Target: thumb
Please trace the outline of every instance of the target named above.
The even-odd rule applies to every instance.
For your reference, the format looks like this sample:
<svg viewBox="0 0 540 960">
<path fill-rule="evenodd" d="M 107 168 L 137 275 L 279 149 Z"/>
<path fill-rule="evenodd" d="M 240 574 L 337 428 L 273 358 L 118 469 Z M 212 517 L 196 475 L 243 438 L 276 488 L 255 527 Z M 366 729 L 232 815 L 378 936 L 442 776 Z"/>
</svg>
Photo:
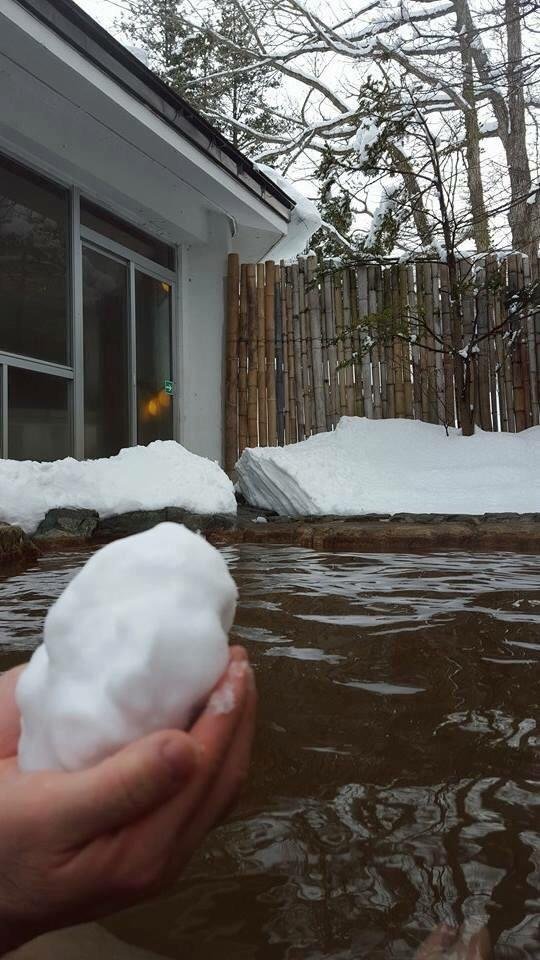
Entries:
<svg viewBox="0 0 540 960">
<path fill-rule="evenodd" d="M 121 829 L 153 811 L 172 798 L 193 775 L 198 763 L 197 747 L 189 735 L 180 731 L 168 730 L 153 734 L 135 742 L 93 767 L 81 772 L 38 775 L 52 777 L 47 785 L 48 810 L 47 817 L 50 832 L 67 847 L 85 844 L 103 834 Z"/>
</svg>

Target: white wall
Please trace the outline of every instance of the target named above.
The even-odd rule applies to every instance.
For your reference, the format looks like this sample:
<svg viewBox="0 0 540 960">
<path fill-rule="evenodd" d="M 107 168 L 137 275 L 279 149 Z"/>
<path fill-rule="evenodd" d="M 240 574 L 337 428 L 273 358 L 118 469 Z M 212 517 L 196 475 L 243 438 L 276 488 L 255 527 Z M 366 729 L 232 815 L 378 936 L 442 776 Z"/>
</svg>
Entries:
<svg viewBox="0 0 540 960">
<path fill-rule="evenodd" d="M 232 245 L 232 225 L 226 215 L 208 214 L 208 243 L 184 247 L 182 258 L 181 312 L 180 321 L 179 365 L 180 435 L 181 442 L 192 452 L 222 462 L 223 446 L 223 411 L 227 257 Z"/>
</svg>

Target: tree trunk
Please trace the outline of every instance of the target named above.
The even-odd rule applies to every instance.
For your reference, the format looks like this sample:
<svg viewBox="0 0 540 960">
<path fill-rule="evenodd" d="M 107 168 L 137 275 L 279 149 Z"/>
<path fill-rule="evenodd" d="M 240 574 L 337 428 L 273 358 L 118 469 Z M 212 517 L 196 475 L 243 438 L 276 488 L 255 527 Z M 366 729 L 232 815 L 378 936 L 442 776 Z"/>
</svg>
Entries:
<svg viewBox="0 0 540 960">
<path fill-rule="evenodd" d="M 510 176 L 512 204 L 509 211 L 509 221 L 512 233 L 512 242 L 515 249 L 530 256 L 531 262 L 536 259 L 540 232 L 539 207 L 537 202 L 527 204 L 527 197 L 530 196 L 532 184 L 527 146 L 523 79 L 523 55 L 520 10 L 520 0 L 505 0 L 505 10 L 507 41 L 507 65 L 508 111 L 509 117 L 507 157 Z"/>
<path fill-rule="evenodd" d="M 464 117 L 466 148 L 465 147 L 468 189 L 472 216 L 472 227 L 471 234 L 478 253 L 487 252 L 490 247 L 490 235 L 484 197 L 484 191 L 481 173 L 480 140 L 480 132 L 476 105 L 473 63 L 469 38 L 466 31 L 466 12 L 464 0 L 453 0 L 456 13 L 456 30 L 459 41 L 463 76 L 462 87 L 463 97 L 469 105 L 469 110 L 464 112 Z"/>
</svg>

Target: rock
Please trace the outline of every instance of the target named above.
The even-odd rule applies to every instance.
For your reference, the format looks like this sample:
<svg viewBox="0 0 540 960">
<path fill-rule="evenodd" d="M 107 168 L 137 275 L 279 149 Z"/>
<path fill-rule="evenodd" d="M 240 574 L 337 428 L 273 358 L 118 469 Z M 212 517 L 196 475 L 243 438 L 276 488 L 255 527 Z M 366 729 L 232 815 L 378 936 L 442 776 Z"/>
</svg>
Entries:
<svg viewBox="0 0 540 960">
<path fill-rule="evenodd" d="M 159 510 L 150 510 L 132 511 L 100 519 L 98 531 L 99 537 L 122 537 L 149 530 L 158 524 L 167 520 L 167 508 Z"/>
<path fill-rule="evenodd" d="M 30 561 L 36 558 L 39 554 L 38 548 L 20 527 L 4 523 L 0 523 L 0 564 L 23 561 Z"/>
<path fill-rule="evenodd" d="M 78 539 L 87 540 L 93 536 L 99 524 L 99 514 L 94 510 L 66 507 L 64 508 L 55 508 L 48 511 L 34 535 L 35 539 Z"/>
<path fill-rule="evenodd" d="M 145 511 L 135 511 L 102 519 L 99 524 L 98 535 L 103 538 L 113 538 L 126 536 L 145 531 L 162 522 L 171 522 L 185 525 L 190 530 L 203 533 L 233 528 L 236 523 L 236 514 L 223 514 L 201 515 L 189 512 L 180 508 L 170 507 L 159 510 Z"/>
</svg>

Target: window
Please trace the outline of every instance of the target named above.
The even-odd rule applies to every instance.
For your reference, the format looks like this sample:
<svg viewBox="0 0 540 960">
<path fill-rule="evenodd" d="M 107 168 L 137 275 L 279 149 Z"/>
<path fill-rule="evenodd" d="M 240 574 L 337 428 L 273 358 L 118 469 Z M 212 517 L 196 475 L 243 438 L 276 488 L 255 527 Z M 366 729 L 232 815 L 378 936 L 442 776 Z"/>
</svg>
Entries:
<svg viewBox="0 0 540 960">
<path fill-rule="evenodd" d="M 175 252 L 174 248 L 117 218 L 85 200 L 81 200 L 81 225 L 121 245 L 170 270 L 174 270 L 175 264 Z"/>
<path fill-rule="evenodd" d="M 136 320 L 136 363 L 137 369 L 138 443 L 143 445 L 159 439 L 170 439 L 173 434 L 172 409 L 172 396 L 167 391 L 167 386 L 172 390 L 171 353 L 171 285 L 137 271 L 135 284 Z"/>
<path fill-rule="evenodd" d="M 85 410 L 85 458 L 94 458 L 114 455 L 130 443 L 129 424 L 128 282 L 129 278 L 128 265 L 84 245 L 83 253 L 84 380 Z"/>
<path fill-rule="evenodd" d="M 10 459 L 48 461 L 67 457 L 71 451 L 70 396 L 70 381 L 62 378 L 11 366 L 8 372 L 8 449 Z"/>
<path fill-rule="evenodd" d="M 68 193 L 0 158 L 0 350 L 61 364 L 69 363 L 68 312 Z"/>
</svg>

